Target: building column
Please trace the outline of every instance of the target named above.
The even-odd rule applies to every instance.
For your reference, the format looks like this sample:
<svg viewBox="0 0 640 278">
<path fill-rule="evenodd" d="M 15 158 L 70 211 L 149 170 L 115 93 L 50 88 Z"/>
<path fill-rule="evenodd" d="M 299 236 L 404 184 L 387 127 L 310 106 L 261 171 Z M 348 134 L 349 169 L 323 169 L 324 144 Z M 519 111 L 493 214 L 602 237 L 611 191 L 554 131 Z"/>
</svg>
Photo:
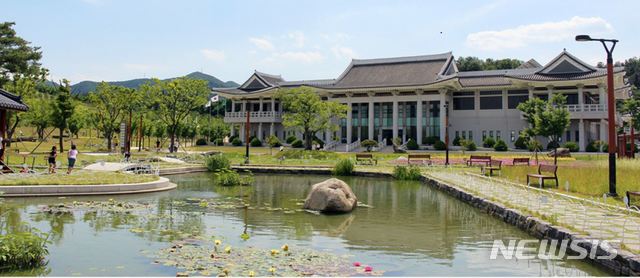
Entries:
<svg viewBox="0 0 640 278">
<path fill-rule="evenodd" d="M 606 111 L 607 107 L 607 103 L 606 86 L 603 84 L 598 84 L 599 96 L 599 103 L 601 107 L 602 111 Z"/>
<path fill-rule="evenodd" d="M 423 124 L 422 119 L 423 121 L 422 112 L 423 112 L 422 107 L 422 95 L 423 91 L 421 90 L 417 90 L 419 91 L 416 91 L 417 96 L 416 109 L 416 141 L 418 145 L 422 145 L 422 141 L 423 135 L 422 137 Z"/>
<path fill-rule="evenodd" d="M 235 126 L 236 125 L 232 124 L 230 130 L 230 137 L 233 137 L 235 134 Z"/>
<path fill-rule="evenodd" d="M 578 84 L 580 85 L 577 85 L 578 99 L 579 111 L 583 111 L 584 97 L 583 85 L 582 84 Z"/>
<path fill-rule="evenodd" d="M 229 112 L 235 112 L 235 100 L 232 99 L 231 102 L 231 111 Z"/>
<path fill-rule="evenodd" d="M 398 137 L 398 103 L 397 99 L 394 98 L 393 102 L 392 121 L 392 130 L 393 128 L 392 135 L 392 140 Z"/>
<path fill-rule="evenodd" d="M 535 87 L 531 86 L 529 87 L 528 88 L 528 99 L 533 99 L 534 95 L 534 93 Z"/>
<path fill-rule="evenodd" d="M 348 104 L 347 102 L 348 107 L 346 127 L 347 135 L 346 134 L 347 140 L 347 144 L 352 143 L 352 108 L 351 99 L 348 99 Z"/>
<path fill-rule="evenodd" d="M 271 110 L 275 117 L 275 111 L 276 113 L 275 106 L 275 99 L 273 96 L 271 99 Z"/>
<path fill-rule="evenodd" d="M 242 103 L 243 103 L 242 108 L 242 112 L 244 112 L 248 111 L 248 104 L 247 100 L 243 100 Z"/>
<path fill-rule="evenodd" d="M 375 140 L 374 135 L 374 130 L 375 126 L 374 121 L 374 103 L 373 98 L 374 94 L 370 92 L 369 96 L 368 111 L 368 139 L 371 140 Z"/>
<path fill-rule="evenodd" d="M 586 140 L 584 124 L 584 120 L 580 118 L 579 123 L 579 127 L 578 131 L 579 135 L 579 138 L 577 138 L 579 142 L 579 149 L 582 153 L 583 152 L 586 150 Z"/>
<path fill-rule="evenodd" d="M 551 85 L 547 86 L 548 101 L 549 99 L 550 101 L 553 95 L 554 91 L 553 89 L 555 88 Z"/>
<path fill-rule="evenodd" d="M 275 132 L 275 123 L 272 122 L 270 125 L 270 136 L 273 136 Z"/>
<path fill-rule="evenodd" d="M 600 141 L 608 143 L 608 131 L 607 124 L 608 126 L 607 120 L 603 119 L 601 119 L 600 124 Z"/>
<path fill-rule="evenodd" d="M 239 134 L 240 136 L 239 137 L 242 142 L 244 142 L 246 138 L 245 133 L 246 129 L 245 127 L 245 123 L 241 123 L 240 125 Z"/>
<path fill-rule="evenodd" d="M 262 123 L 258 123 L 258 134 L 257 132 L 256 136 L 260 141 L 262 141 L 265 139 L 262 136 Z"/>
<path fill-rule="evenodd" d="M 440 140 L 444 142 L 445 141 L 446 125 L 446 118 L 447 112 L 446 114 L 447 108 L 445 107 L 446 101 L 446 96 L 447 90 L 445 89 L 441 89 L 440 91 L 439 89 L 440 97 L 440 113 L 439 117 L 440 121 Z"/>
</svg>

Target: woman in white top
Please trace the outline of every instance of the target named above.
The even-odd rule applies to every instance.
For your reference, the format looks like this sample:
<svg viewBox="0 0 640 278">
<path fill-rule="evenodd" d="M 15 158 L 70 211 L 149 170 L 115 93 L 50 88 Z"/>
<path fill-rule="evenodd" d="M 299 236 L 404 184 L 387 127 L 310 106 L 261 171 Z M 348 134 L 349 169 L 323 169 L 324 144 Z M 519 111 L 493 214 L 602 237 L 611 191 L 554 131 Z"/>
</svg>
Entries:
<svg viewBox="0 0 640 278">
<path fill-rule="evenodd" d="M 71 173 L 73 169 L 77 158 L 78 152 L 76 145 L 71 145 L 71 149 L 68 152 L 68 169 L 67 174 L 71 174 Z"/>
</svg>

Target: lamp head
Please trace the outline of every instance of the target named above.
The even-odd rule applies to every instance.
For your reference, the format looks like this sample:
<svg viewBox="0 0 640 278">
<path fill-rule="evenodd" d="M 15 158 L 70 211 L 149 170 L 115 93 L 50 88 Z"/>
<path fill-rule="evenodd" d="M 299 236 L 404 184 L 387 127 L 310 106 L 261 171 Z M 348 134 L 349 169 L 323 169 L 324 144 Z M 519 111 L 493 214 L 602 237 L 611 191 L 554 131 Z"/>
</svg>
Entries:
<svg viewBox="0 0 640 278">
<path fill-rule="evenodd" d="M 590 41 L 592 40 L 590 36 L 588 35 L 577 35 L 575 38 L 576 41 Z"/>
</svg>

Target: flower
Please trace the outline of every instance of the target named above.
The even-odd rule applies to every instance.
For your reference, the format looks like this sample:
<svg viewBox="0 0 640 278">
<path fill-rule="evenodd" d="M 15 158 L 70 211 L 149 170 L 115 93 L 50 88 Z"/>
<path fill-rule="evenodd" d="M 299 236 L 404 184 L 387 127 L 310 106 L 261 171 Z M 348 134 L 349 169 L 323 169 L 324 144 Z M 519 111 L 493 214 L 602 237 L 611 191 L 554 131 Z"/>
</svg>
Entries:
<svg viewBox="0 0 640 278">
<path fill-rule="evenodd" d="M 249 271 L 248 276 L 250 277 L 254 277 L 255 276 L 255 272 L 253 271 Z"/>
<path fill-rule="evenodd" d="M 289 246 L 286 244 L 285 244 L 280 248 L 284 251 L 287 252 L 289 250 Z"/>
<path fill-rule="evenodd" d="M 370 266 L 366 266 L 364 269 L 365 272 L 370 272 L 374 269 Z"/>
<path fill-rule="evenodd" d="M 222 243 L 221 240 L 216 240 L 214 241 L 215 245 L 220 245 Z"/>
<path fill-rule="evenodd" d="M 276 272 L 276 268 L 272 266 L 272 267 L 269 268 L 269 272 L 274 273 Z"/>
<path fill-rule="evenodd" d="M 272 249 L 271 252 L 272 257 L 273 256 L 279 254 L 279 251 L 275 249 Z"/>
<path fill-rule="evenodd" d="M 353 265 L 355 267 L 360 267 L 361 265 L 361 263 L 359 262 L 354 262 Z"/>
<path fill-rule="evenodd" d="M 225 247 L 224 251 L 227 253 L 231 253 L 231 248 L 232 247 L 228 246 L 226 247 Z"/>
</svg>

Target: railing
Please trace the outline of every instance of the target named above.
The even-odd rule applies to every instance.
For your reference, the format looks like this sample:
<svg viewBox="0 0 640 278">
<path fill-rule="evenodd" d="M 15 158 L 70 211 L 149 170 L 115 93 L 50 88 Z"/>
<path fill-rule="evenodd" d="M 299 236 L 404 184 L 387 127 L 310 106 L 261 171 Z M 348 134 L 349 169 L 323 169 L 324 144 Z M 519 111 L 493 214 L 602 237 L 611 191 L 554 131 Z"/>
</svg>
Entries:
<svg viewBox="0 0 640 278">
<path fill-rule="evenodd" d="M 336 147 L 338 143 L 338 142 L 333 141 L 335 142 L 330 142 L 325 144 L 323 150 L 327 151 L 332 150 L 334 150 Z"/>
<path fill-rule="evenodd" d="M 250 112 L 250 117 L 253 118 L 268 118 L 279 117 L 283 114 L 281 112 L 267 111 L 257 112 L 253 111 L 255 112 Z M 246 112 L 226 112 L 225 117 L 234 118 L 246 118 Z"/>
<path fill-rule="evenodd" d="M 567 110 L 570 112 L 602 112 L 606 111 L 606 110 L 603 104 L 574 104 L 570 105 L 566 105 Z"/>
<path fill-rule="evenodd" d="M 361 144 L 360 138 L 354 142 L 350 143 L 346 145 L 346 152 L 349 152 L 356 149 L 360 148 Z"/>
</svg>

